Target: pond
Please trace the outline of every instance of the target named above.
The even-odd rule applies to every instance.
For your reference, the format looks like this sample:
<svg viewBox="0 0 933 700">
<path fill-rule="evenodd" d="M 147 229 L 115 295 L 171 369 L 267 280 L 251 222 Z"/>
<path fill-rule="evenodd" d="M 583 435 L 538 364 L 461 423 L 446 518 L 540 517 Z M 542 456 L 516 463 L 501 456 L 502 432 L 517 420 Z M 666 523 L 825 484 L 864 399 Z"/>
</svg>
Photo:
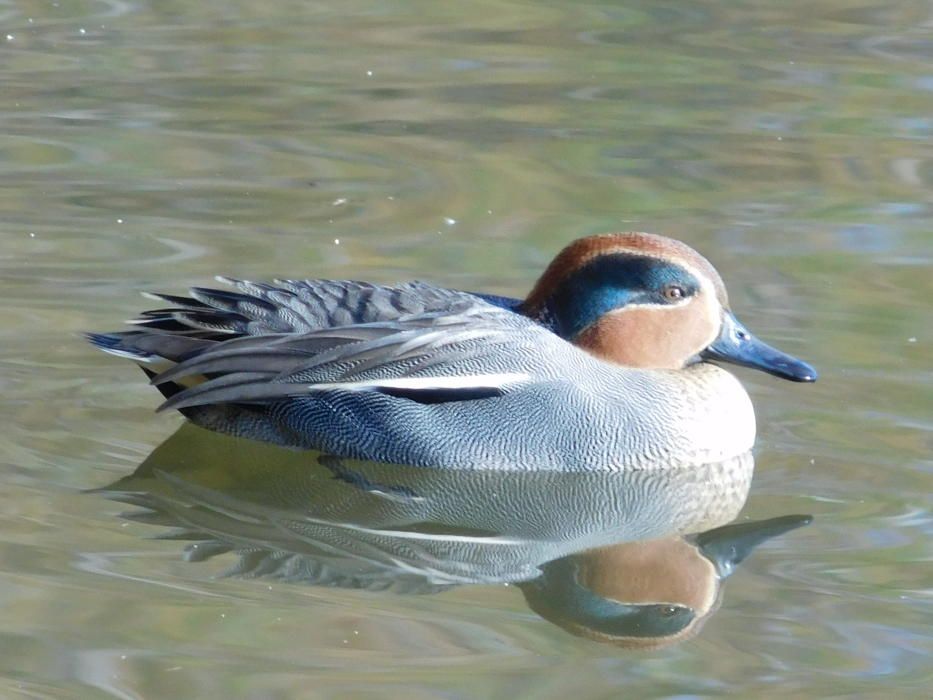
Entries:
<svg viewBox="0 0 933 700">
<path fill-rule="evenodd" d="M 917 696 L 933 682 L 931 576 L 933 448 L 933 16 L 927 3 L 767 2 L 341 2 L 195 3 L 89 0 L 10 3 L 1 8 L 0 119 L 0 425 L 0 606 L 0 696 L 13 697 L 468 698 Z M 207 433 L 155 408 L 160 399 L 135 367 L 93 350 L 80 333 L 113 330 L 151 305 L 138 292 L 178 293 L 222 275 L 251 279 L 329 277 L 390 282 L 417 278 L 452 287 L 523 297 L 558 249 L 579 235 L 626 230 L 654 231 L 683 240 L 707 256 L 724 276 L 735 312 L 758 336 L 817 366 L 820 382 L 804 386 L 736 368 L 757 409 L 755 455 L 665 478 L 563 475 L 439 474 L 402 466 L 347 463 Z"/>
</svg>

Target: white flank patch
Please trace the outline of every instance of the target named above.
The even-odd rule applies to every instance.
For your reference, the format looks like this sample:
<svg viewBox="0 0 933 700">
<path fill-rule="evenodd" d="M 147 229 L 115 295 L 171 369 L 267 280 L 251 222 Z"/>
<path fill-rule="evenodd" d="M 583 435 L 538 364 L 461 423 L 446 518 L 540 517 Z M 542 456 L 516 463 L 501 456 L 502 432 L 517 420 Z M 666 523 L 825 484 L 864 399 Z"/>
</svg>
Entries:
<svg viewBox="0 0 933 700">
<path fill-rule="evenodd" d="M 309 385 L 308 389 L 313 391 L 334 389 L 347 390 L 370 390 L 383 388 L 407 390 L 458 389 L 498 389 L 528 381 L 531 376 L 525 373 L 501 373 L 497 374 L 443 377 L 412 377 L 354 382 L 347 382 L 325 383 Z"/>
</svg>

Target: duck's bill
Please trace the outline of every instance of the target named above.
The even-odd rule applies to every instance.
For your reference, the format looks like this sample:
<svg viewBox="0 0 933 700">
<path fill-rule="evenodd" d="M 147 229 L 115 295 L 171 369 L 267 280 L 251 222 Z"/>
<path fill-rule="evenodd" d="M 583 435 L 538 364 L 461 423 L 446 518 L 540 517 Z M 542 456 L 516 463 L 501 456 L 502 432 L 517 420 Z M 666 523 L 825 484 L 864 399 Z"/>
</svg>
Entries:
<svg viewBox="0 0 933 700">
<path fill-rule="evenodd" d="M 724 578 L 732 573 L 736 566 L 742 562 L 757 546 L 770 539 L 800 527 L 808 525 L 812 522 L 812 515 L 787 515 L 765 520 L 734 523 L 708 531 L 696 536 L 696 543 L 701 553 L 715 565 L 720 577 Z"/>
<path fill-rule="evenodd" d="M 723 361 L 763 371 L 778 377 L 799 382 L 814 382 L 817 378 L 817 372 L 812 366 L 763 342 L 750 333 L 735 317 L 731 312 L 725 311 L 721 332 L 718 338 L 701 354 L 704 359 Z"/>
</svg>

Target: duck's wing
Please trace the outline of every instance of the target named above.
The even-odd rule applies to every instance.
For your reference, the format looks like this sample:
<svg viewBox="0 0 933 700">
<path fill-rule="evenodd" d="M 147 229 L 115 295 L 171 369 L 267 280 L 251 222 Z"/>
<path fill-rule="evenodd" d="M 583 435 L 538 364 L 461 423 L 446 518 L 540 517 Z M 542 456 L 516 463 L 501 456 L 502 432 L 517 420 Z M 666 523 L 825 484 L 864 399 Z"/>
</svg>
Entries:
<svg viewBox="0 0 933 700">
<path fill-rule="evenodd" d="M 419 282 L 388 286 L 345 280 L 277 280 L 272 284 L 218 277 L 218 281 L 232 286 L 229 290 L 200 287 L 190 288 L 188 297 L 159 294 L 146 294 L 151 298 L 166 302 L 170 306 L 145 312 L 132 323 L 144 329 L 180 333 L 218 340 L 232 337 L 287 333 L 305 333 L 318 329 L 395 320 L 403 316 L 448 311 L 474 300 L 475 295 Z"/>
<path fill-rule="evenodd" d="M 468 305 L 448 312 L 417 314 L 389 321 L 314 330 L 299 334 L 272 334 L 215 343 L 155 375 L 152 383 L 189 387 L 172 394 L 161 408 L 181 409 L 212 404 L 234 403 L 261 404 L 326 391 L 351 391 L 374 392 L 425 403 L 476 399 L 500 395 L 516 386 L 545 378 L 548 359 L 555 357 L 546 346 L 564 342 L 531 321 L 473 298 Z"/>
</svg>

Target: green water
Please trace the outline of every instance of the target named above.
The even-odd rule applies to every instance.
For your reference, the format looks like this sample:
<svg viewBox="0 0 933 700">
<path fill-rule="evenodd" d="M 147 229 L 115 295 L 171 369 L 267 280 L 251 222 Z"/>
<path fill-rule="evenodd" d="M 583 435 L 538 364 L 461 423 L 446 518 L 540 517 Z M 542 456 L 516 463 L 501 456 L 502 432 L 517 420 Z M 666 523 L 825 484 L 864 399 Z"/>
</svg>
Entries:
<svg viewBox="0 0 933 700">
<path fill-rule="evenodd" d="M 933 683 L 930 588 L 933 397 L 933 145 L 933 16 L 926 2 L 533 2 L 25 2 L 0 5 L 0 471 L 0 697 L 29 698 L 247 697 L 252 698 L 567 698 L 850 695 L 918 698 Z M 734 309 L 755 334 L 817 365 L 821 382 L 803 387 L 738 369 L 756 404 L 759 422 L 755 477 L 740 522 L 804 512 L 814 523 L 764 543 L 725 583 L 720 607 L 694 639 L 650 651 L 633 651 L 575 636 L 532 611 L 517 587 L 490 583 L 417 596 L 218 576 L 236 561 L 234 555 L 184 562 L 183 543 L 150 539 L 160 527 L 115 517 L 129 507 L 82 491 L 126 477 L 182 424 L 177 416 L 152 413 L 159 399 L 134 368 L 91 350 L 76 333 L 111 329 L 146 306 L 139 290 L 179 291 L 222 274 L 251 278 L 328 276 L 390 281 L 414 278 L 521 296 L 560 246 L 581 234 L 631 228 L 683 238 L 713 260 L 728 284 Z"/>
</svg>

